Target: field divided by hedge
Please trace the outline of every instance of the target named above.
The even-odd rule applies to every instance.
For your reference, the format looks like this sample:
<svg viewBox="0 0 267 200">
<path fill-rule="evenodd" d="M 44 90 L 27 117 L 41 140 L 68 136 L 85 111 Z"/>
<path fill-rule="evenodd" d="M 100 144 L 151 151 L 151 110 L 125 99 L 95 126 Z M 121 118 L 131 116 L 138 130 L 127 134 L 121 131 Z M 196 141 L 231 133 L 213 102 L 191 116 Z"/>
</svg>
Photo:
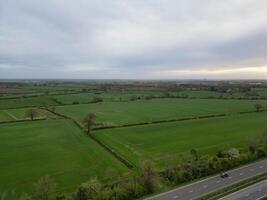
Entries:
<svg viewBox="0 0 267 200">
<path fill-rule="evenodd" d="M 235 114 L 241 112 L 255 111 L 254 105 L 261 102 L 263 106 L 267 107 L 267 101 L 239 100 L 225 100 L 203 99 L 153 99 L 151 100 L 144 100 L 125 102 L 104 102 L 93 104 L 86 104 L 62 106 L 56 107 L 56 112 L 61 113 L 81 122 L 88 113 L 94 113 L 96 116 L 96 121 L 105 125 L 103 126 L 119 126 L 129 124 L 136 124 L 156 121 L 160 121 L 202 116 L 224 114 Z"/>
<path fill-rule="evenodd" d="M 140 159 L 153 159 L 159 168 L 164 165 L 164 159 L 170 155 L 174 156 L 178 159 L 181 154 L 189 152 L 194 147 L 201 155 L 213 154 L 220 150 L 228 149 L 234 147 L 241 147 L 247 144 L 257 136 L 267 129 L 267 115 L 265 111 L 261 113 L 254 113 L 243 115 L 236 115 L 218 118 L 201 119 L 190 121 L 173 122 L 160 124 L 154 124 L 141 126 L 109 129 L 94 131 L 94 136 L 103 143 L 110 147 L 112 150 L 116 151 L 131 162 L 137 165 L 139 164 Z"/>
</svg>

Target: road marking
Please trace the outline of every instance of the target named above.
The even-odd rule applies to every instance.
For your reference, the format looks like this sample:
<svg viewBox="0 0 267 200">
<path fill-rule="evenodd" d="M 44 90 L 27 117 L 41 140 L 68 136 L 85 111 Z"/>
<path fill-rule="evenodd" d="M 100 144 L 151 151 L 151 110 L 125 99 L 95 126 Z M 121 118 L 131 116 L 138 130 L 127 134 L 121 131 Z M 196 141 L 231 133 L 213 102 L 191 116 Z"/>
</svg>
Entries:
<svg viewBox="0 0 267 200">
<path fill-rule="evenodd" d="M 244 174 L 242 173 L 239 174 L 240 176 Z"/>
<path fill-rule="evenodd" d="M 159 194 L 146 199 L 149 200 L 149 199 L 151 200 L 155 198 L 163 196 L 170 193 L 175 192 L 181 191 L 181 189 L 191 187 L 195 185 L 197 185 L 203 182 L 205 182 L 213 179 L 218 178 L 219 175 L 218 174 L 198 181 L 196 181 L 192 183 L 187 184 L 183 186 L 175 188 L 175 189 L 165 192 Z M 252 167 L 258 167 L 256 166 L 262 163 L 263 164 L 267 164 L 267 159 L 264 159 L 266 160 L 256 162 L 239 167 L 228 171 L 232 173 L 240 170 L 247 170 Z M 257 173 L 253 175 L 254 177 L 257 174 L 261 174 L 261 172 L 257 172 Z M 251 176 L 246 177 L 248 178 L 253 177 Z M 204 194 L 200 195 L 198 196 L 200 197 Z"/>
<path fill-rule="evenodd" d="M 263 166 L 259 166 L 259 168 L 263 168 Z"/>
<path fill-rule="evenodd" d="M 174 199 L 178 198 L 177 194 L 176 196 L 173 197 Z"/>
<path fill-rule="evenodd" d="M 192 193 L 193 191 L 194 190 L 190 190 L 189 193 Z"/>
<path fill-rule="evenodd" d="M 229 178 L 230 179 L 232 179 L 231 175 Z"/>
<path fill-rule="evenodd" d="M 247 197 L 250 195 L 248 194 L 244 195 Z"/>
</svg>

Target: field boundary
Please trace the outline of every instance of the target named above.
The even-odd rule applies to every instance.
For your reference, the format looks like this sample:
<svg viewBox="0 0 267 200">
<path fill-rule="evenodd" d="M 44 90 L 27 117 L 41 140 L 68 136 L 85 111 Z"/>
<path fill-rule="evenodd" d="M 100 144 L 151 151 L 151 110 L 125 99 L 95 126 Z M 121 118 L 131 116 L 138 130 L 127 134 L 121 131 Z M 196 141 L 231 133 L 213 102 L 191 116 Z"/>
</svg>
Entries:
<svg viewBox="0 0 267 200">
<path fill-rule="evenodd" d="M 112 155 L 118 160 L 126 166 L 127 168 L 132 169 L 134 168 L 134 165 L 133 165 L 126 159 L 121 156 L 111 149 L 106 145 L 100 141 L 98 140 L 90 134 L 90 135 L 87 136 L 90 138 Z M 86 134 L 86 132 L 82 126 L 75 120 L 70 117 L 54 111 L 50 110 L 46 108 L 42 108 L 52 113 L 65 119 L 67 119 L 71 121 L 85 134 Z"/>
<path fill-rule="evenodd" d="M 230 114 L 225 114 L 225 113 L 223 114 L 203 115 L 201 116 L 191 117 L 187 117 L 178 119 L 160 120 L 153 121 L 149 122 L 143 122 L 130 124 L 118 125 L 114 126 L 110 126 L 96 127 L 92 129 L 98 131 L 96 130 L 111 129 L 119 128 L 130 127 L 141 126 L 148 125 L 164 123 L 176 122 L 183 121 L 195 120 L 202 119 L 214 118 L 225 117 L 232 115 Z M 266 110 L 256 111 L 248 111 L 238 112 L 235 114 L 239 115 L 246 114 L 257 113 L 266 112 L 267 110 L 266 108 Z"/>
</svg>

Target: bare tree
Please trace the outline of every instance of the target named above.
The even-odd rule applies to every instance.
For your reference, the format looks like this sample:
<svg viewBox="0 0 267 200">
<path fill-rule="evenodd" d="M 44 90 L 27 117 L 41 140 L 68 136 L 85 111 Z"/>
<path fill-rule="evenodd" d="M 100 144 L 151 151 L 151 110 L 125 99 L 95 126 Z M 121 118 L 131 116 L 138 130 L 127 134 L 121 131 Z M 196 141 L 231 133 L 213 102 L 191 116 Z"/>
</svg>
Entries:
<svg viewBox="0 0 267 200">
<path fill-rule="evenodd" d="M 141 182 L 143 186 L 149 194 L 155 190 L 157 174 L 151 161 L 146 161 L 142 163 L 141 170 Z"/>
<path fill-rule="evenodd" d="M 34 185 L 35 187 L 35 193 L 38 199 L 43 200 L 49 200 L 54 199 L 55 194 L 54 194 L 56 189 L 56 185 L 53 179 L 52 180 L 49 176 L 45 176 L 41 178 L 40 178 L 36 184 Z"/>
<path fill-rule="evenodd" d="M 31 120 L 35 120 L 33 119 L 38 116 L 38 112 L 34 109 L 28 109 L 27 111 L 26 109 L 25 116 L 25 117 L 30 118 Z"/>
<path fill-rule="evenodd" d="M 99 199 L 99 195 L 101 188 L 101 186 L 97 179 L 91 179 L 90 181 L 82 184 L 78 187 L 74 194 L 74 199 L 77 200 L 95 200 Z"/>
<path fill-rule="evenodd" d="M 92 113 L 90 113 L 83 119 L 83 123 L 87 131 L 88 136 L 91 132 L 92 128 L 92 127 L 95 123 L 95 118 L 97 117 Z"/>
<path fill-rule="evenodd" d="M 191 149 L 190 154 L 193 156 L 195 161 L 199 160 L 198 159 L 198 153 L 196 149 Z"/>
<path fill-rule="evenodd" d="M 263 105 L 259 103 L 258 103 L 254 105 L 254 107 L 258 113 L 262 108 L 263 110 Z"/>
</svg>

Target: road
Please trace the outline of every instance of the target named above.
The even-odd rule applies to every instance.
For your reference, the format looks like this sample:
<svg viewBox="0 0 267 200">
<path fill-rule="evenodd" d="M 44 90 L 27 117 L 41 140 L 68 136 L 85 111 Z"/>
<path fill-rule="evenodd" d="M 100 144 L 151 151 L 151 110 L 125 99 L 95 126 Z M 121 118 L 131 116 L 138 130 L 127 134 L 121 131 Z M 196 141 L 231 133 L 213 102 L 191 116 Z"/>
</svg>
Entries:
<svg viewBox="0 0 267 200">
<path fill-rule="evenodd" d="M 211 192 L 213 192 L 224 188 L 232 185 L 241 181 L 263 173 L 267 171 L 267 159 L 257 162 L 228 171 L 229 177 L 225 178 L 222 178 L 218 175 L 199 181 L 186 185 L 158 195 L 148 198 L 150 200 L 170 200 L 174 199 L 181 200 L 190 200 L 197 199 Z"/>
<path fill-rule="evenodd" d="M 250 186 L 241 190 L 231 194 L 219 199 L 220 200 L 256 200 L 266 196 L 267 194 L 267 180 L 265 180 Z"/>
</svg>

